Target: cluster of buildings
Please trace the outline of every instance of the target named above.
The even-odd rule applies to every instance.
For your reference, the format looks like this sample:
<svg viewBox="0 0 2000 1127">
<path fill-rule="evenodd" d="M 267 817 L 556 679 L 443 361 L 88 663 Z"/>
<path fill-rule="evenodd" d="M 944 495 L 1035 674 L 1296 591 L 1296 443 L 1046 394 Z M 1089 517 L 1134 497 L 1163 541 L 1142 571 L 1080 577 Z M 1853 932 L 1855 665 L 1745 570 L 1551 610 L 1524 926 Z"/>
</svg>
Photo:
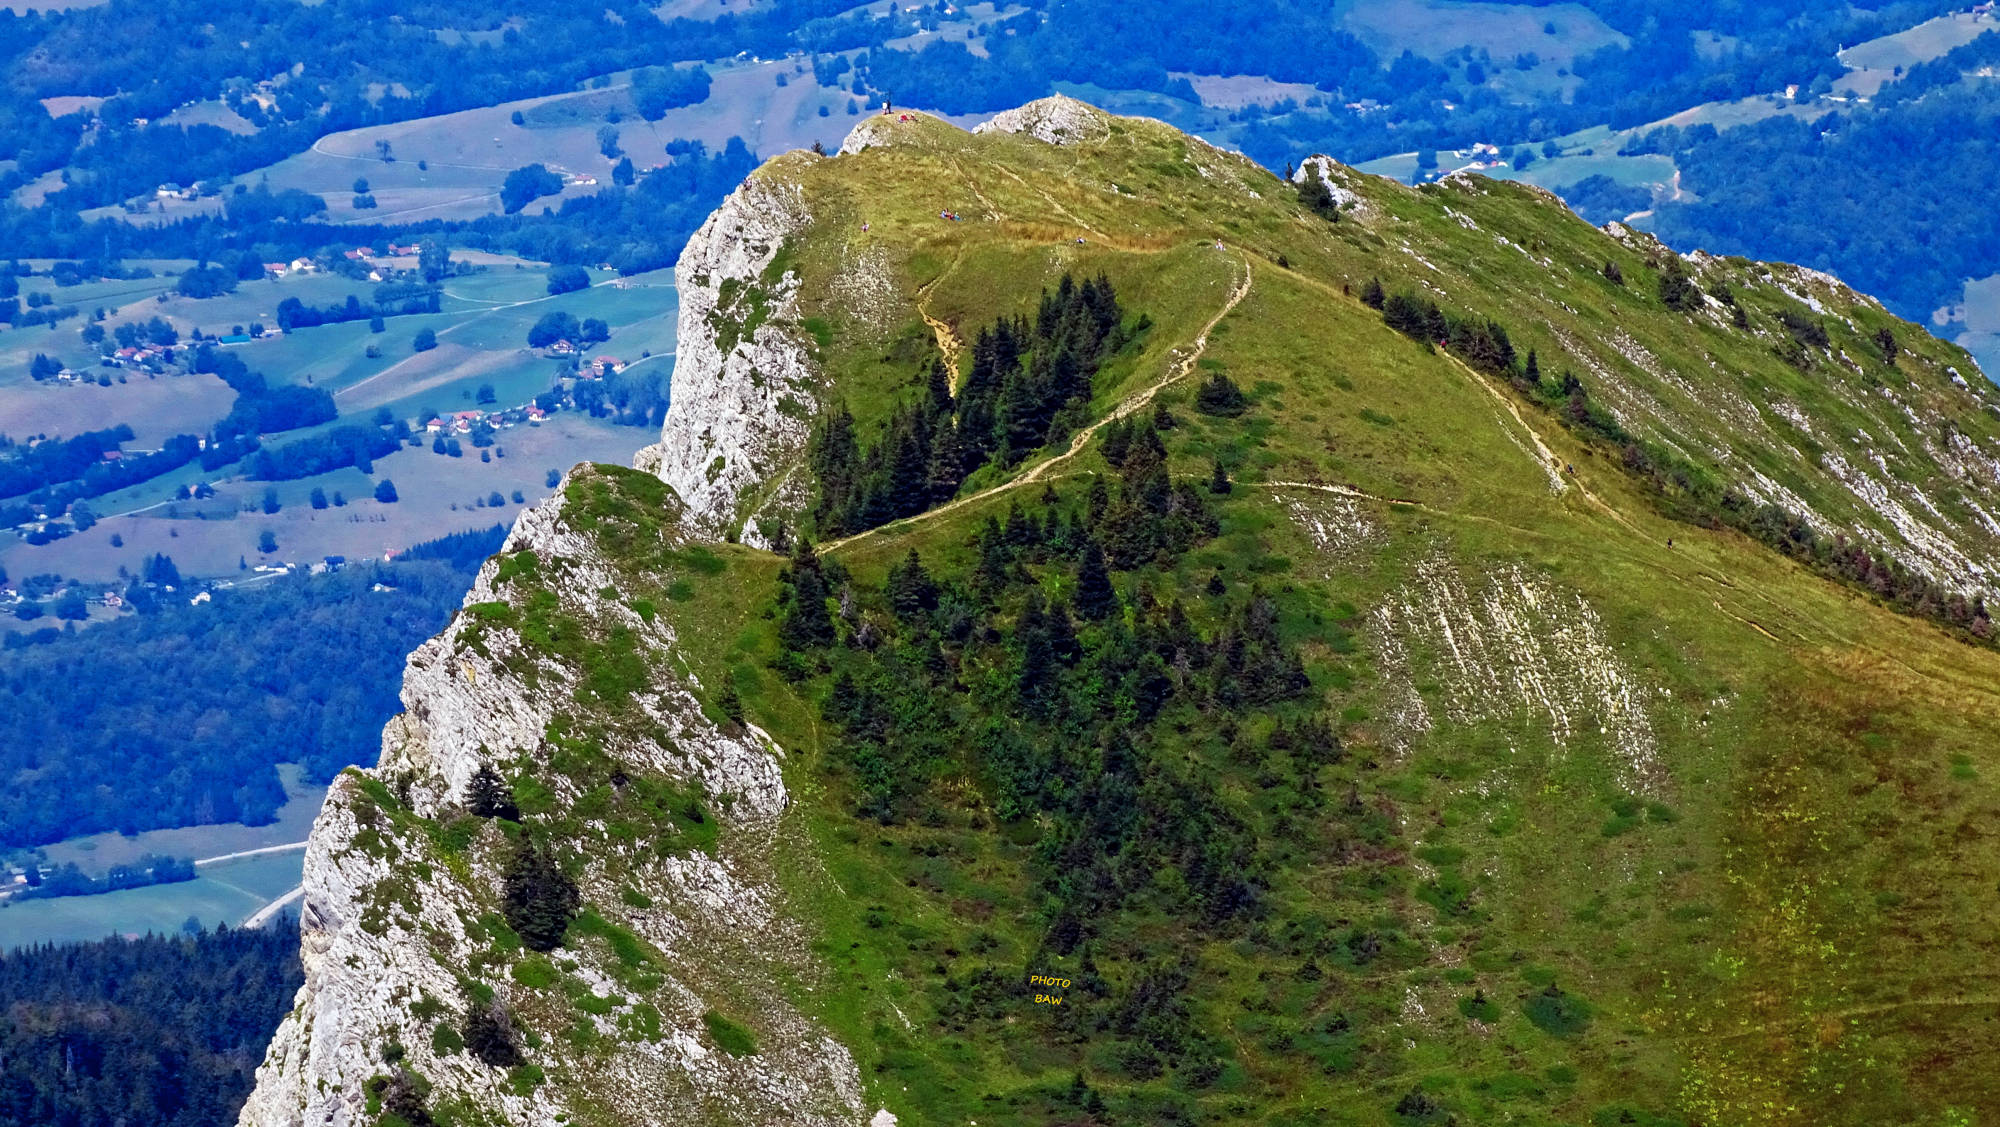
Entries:
<svg viewBox="0 0 2000 1127">
<path fill-rule="evenodd" d="M 387 243 L 381 251 L 371 246 L 361 246 L 349 249 L 342 253 L 345 258 L 352 261 L 364 261 L 387 257 L 416 257 L 421 249 L 419 244 L 401 244 Z"/>
<path fill-rule="evenodd" d="M 424 422 L 424 432 L 433 436 L 447 435 L 469 435 L 481 422 L 494 430 L 504 430 L 523 423 L 537 425 L 549 414 L 537 404 L 528 405 L 491 411 L 466 410 L 432 418 Z"/>
<path fill-rule="evenodd" d="M 593 358 L 578 361 L 577 377 L 584 379 L 598 379 L 624 371 L 629 365 L 620 358 L 609 355 L 599 355 Z M 567 339 L 561 339 L 547 346 L 542 353 L 546 359 L 570 359 L 582 357 L 583 349 Z"/>
</svg>

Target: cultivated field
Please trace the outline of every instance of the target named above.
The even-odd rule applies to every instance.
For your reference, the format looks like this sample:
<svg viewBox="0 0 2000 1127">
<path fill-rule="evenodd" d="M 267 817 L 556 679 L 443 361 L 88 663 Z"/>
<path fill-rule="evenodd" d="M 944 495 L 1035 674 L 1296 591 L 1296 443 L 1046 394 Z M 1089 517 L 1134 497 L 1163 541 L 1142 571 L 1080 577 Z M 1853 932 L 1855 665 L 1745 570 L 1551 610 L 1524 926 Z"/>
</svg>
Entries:
<svg viewBox="0 0 2000 1127">
<path fill-rule="evenodd" d="M 517 489 L 529 504 L 547 495 L 546 472 L 587 460 L 628 464 L 638 448 L 658 438 L 651 428 L 617 426 L 565 412 L 540 425 L 503 431 L 494 449 L 505 454 L 483 463 L 468 443 L 461 459 L 434 454 L 428 446 L 408 447 L 377 460 L 373 476 L 349 468 L 297 481 L 271 483 L 230 480 L 219 485 L 217 497 L 205 503 L 161 501 L 135 512 L 108 516 L 91 530 L 39 547 L 17 540 L 0 542 L 0 562 L 12 576 L 49 573 L 98 582 L 116 581 L 121 567 L 134 572 L 155 552 L 169 554 L 185 576 L 220 576 L 241 582 L 261 582 L 238 564 L 314 563 L 329 555 L 372 558 L 447 534 L 511 521 L 523 506 L 510 500 Z M 313 487 L 344 494 L 346 506 L 313 511 L 307 497 Z M 392 479 L 401 500 L 387 505 L 372 500 L 375 482 Z M 263 514 L 259 503 L 267 486 L 276 490 L 283 506 L 277 514 Z M 279 547 L 267 556 L 256 550 L 262 531 L 272 531 Z M 506 501 L 498 507 L 480 506 L 496 490 Z M 120 536 L 123 547 L 110 546 L 112 535 Z"/>
<path fill-rule="evenodd" d="M 198 859 L 304 841 L 323 801 L 327 788 L 306 784 L 297 764 L 282 764 L 277 769 L 288 799 L 272 824 L 258 827 L 230 823 L 152 830 L 129 836 L 110 831 L 41 847 L 46 863 L 58 866 L 73 862 L 92 875 L 100 875 L 112 865 L 128 863 L 148 853 Z M 15 907 L 24 911 L 41 902 L 30 901 Z"/>
<path fill-rule="evenodd" d="M 186 574 L 236 576 L 239 564 L 314 561 L 325 555 L 374 556 L 450 532 L 512 519 L 515 490 L 530 502 L 546 494 L 546 473 L 587 459 L 623 463 L 655 433 L 562 412 L 540 426 L 505 430 L 489 463 L 465 440 L 458 460 L 431 453 L 428 442 L 378 459 L 372 478 L 351 469 L 273 485 L 286 508 L 272 517 L 258 510 L 267 483 L 220 479 L 195 464 L 90 502 L 105 522 L 83 534 L 40 547 L 0 537 L 0 565 L 16 576 L 47 573 L 107 582 L 155 551 L 171 555 Z M 478 389 L 491 384 L 495 407 L 518 406 L 551 386 L 558 365 L 525 347 L 528 328 L 551 310 L 606 321 L 612 338 L 592 351 L 671 372 L 677 303 L 668 270 L 622 279 L 597 271 L 590 289 L 551 297 L 544 267 L 494 255 L 468 254 L 484 270 L 448 280 L 441 313 L 388 318 L 384 333 L 372 333 L 366 321 L 302 328 L 287 335 L 229 347 L 273 383 L 312 385 L 332 390 L 343 417 L 330 427 L 369 419 L 382 407 L 415 424 L 435 414 L 479 408 Z M 93 357 L 77 337 L 82 318 L 55 327 L 0 332 L 0 424 L 16 439 L 132 424 L 140 450 L 176 433 L 204 433 L 230 409 L 234 394 L 215 376 L 151 374 L 140 370 L 84 368 L 111 377 L 111 386 L 29 380 L 26 361 L 39 350 L 80 366 Z M 279 300 L 295 296 L 311 305 L 339 304 L 350 292 L 368 298 L 374 284 L 320 273 L 244 284 L 234 295 L 198 301 L 171 294 L 172 277 L 96 283 L 56 291 L 59 303 L 115 308 L 106 324 L 162 316 L 186 335 L 197 326 L 212 334 L 260 321 L 271 326 Z M 306 503 L 313 488 L 344 494 L 351 504 L 314 513 Z M 176 491 L 204 480 L 216 485 L 218 496 L 203 502 L 175 502 Z M 401 501 L 381 506 L 372 500 L 374 482 L 394 479 Z M 425 327 L 436 333 L 439 347 L 416 354 L 410 342 Z M 279 551 L 262 557 L 255 548 L 266 526 L 278 537 Z M 279 446 L 314 433 L 303 429 L 270 439 Z M 496 490 L 507 500 L 497 509 L 479 505 Z M 47 278 L 35 278 L 25 289 L 50 288 Z"/>
<path fill-rule="evenodd" d="M 88 896 L 61 898 L 20 903 L 0 902 L 0 952 L 32 944 L 86 941 L 117 935 L 178 932 L 190 917 L 211 928 L 218 924 L 238 926 L 252 914 L 298 885 L 303 865 L 303 851 L 248 858 L 202 869 L 193 881 Z"/>
</svg>

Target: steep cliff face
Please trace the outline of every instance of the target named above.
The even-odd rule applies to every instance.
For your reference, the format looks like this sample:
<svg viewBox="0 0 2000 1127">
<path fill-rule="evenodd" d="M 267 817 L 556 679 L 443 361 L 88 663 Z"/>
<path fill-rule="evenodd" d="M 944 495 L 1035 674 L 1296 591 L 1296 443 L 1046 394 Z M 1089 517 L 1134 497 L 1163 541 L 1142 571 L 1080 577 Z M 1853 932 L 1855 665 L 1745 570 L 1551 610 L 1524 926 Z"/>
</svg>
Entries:
<svg viewBox="0 0 2000 1127">
<path fill-rule="evenodd" d="M 375 1123 L 382 1079 L 406 1070 L 428 1088 L 428 1107 L 471 1123 L 859 1123 L 862 1092 L 851 1055 L 788 1001 L 784 983 L 810 977 L 802 938 L 778 910 L 770 866 L 789 805 L 775 746 L 758 730 L 705 716 L 693 679 L 673 669 L 674 635 L 599 540 L 622 504 L 643 505 L 646 546 L 671 552 L 686 544 L 677 503 L 630 472 L 580 467 L 552 500 L 523 514 L 500 556 L 486 565 L 453 625 L 412 655 L 402 696 L 407 711 L 387 727 L 380 765 L 339 778 L 311 835 L 301 927 L 307 982 L 272 1046 L 240 1123 L 262 1127 Z M 575 859 L 588 927 L 602 940 L 571 943 L 547 958 L 522 952 L 498 908 L 510 844 L 494 822 L 468 817 L 459 805 L 475 770 L 496 763 L 549 788 L 520 798 L 524 809 L 553 810 L 585 801 L 592 815 L 565 821 L 552 836 Z M 469 1007 L 496 1002 L 518 1027 L 524 1063 L 509 1069 L 482 1063 L 461 1046 Z M 632 792 L 650 778 L 703 811 L 698 822 L 673 809 L 649 824 Z M 723 1013 L 754 1032 L 754 1053 L 719 1045 L 705 1016 Z M 606 688 L 606 666 L 636 660 L 633 685 Z"/>
<path fill-rule="evenodd" d="M 689 241 L 675 270 L 679 296 L 677 359 L 670 407 L 659 443 L 639 453 L 636 465 L 663 478 L 688 507 L 687 528 L 693 534 L 715 539 L 740 530 L 745 543 L 764 544 L 759 520 L 794 514 L 802 485 L 794 478 L 823 386 L 812 365 L 811 339 L 799 323 L 797 275 L 783 257 L 787 242 L 801 235 L 812 220 L 801 189 L 785 177 L 786 163 L 811 159 L 795 153 L 760 171 L 734 192 Z"/>
</svg>

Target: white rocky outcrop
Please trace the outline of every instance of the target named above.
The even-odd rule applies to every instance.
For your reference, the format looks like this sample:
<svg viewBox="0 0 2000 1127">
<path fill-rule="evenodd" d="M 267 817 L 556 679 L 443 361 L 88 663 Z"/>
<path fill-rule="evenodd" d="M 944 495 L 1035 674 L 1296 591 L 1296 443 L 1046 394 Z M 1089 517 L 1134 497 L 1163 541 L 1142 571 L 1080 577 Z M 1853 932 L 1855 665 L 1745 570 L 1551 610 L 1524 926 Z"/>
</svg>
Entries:
<svg viewBox="0 0 2000 1127">
<path fill-rule="evenodd" d="M 540 589 L 556 593 L 563 615 L 636 634 L 653 674 L 632 722 L 604 726 L 604 751 L 622 771 L 699 784 L 721 826 L 715 849 L 663 853 L 591 823 L 562 846 L 580 860 L 583 900 L 662 954 L 647 965 L 660 984 L 635 992 L 608 943 L 572 942 L 552 955 L 562 988 L 511 975 L 490 934 L 509 846 L 495 822 L 473 822 L 471 842 L 448 854 L 436 842 L 468 780 L 482 762 L 548 764 L 551 720 L 578 707 L 579 671 L 531 648 L 515 630 L 464 613 L 411 657 L 402 691 L 406 711 L 388 724 L 379 766 L 338 778 L 314 827 L 305 862 L 301 942 L 306 977 L 294 1008 L 278 1029 L 238 1122 L 244 1127 L 356 1127 L 370 1122 L 368 1084 L 403 1066 L 430 1085 L 429 1106 L 474 1105 L 493 1122 L 546 1125 L 568 1122 L 796 1124 L 853 1127 L 868 1119 L 859 1074 L 849 1051 L 792 1003 L 782 983 L 813 979 L 806 937 L 784 916 L 771 856 L 789 833 L 779 749 L 756 727 L 724 731 L 703 714 L 690 676 L 676 671 L 673 631 L 612 597 L 631 581 L 568 516 L 565 490 L 522 515 L 499 558 L 484 565 L 467 606 L 505 603 L 521 579 L 502 579 L 501 560 L 532 552 Z M 491 992 L 536 1039 L 524 1052 L 537 1082 L 478 1061 L 437 1030 L 461 1028 L 474 985 Z M 703 1021 L 721 998 L 758 1022 L 758 1052 L 740 1057 L 718 1050 Z M 551 768 L 536 777 L 565 804 L 578 798 L 576 781 Z M 571 1002 L 579 991 L 598 997 L 587 1012 Z M 588 1023 L 590 1047 L 578 1047 L 578 1021 Z"/>
<path fill-rule="evenodd" d="M 741 523 L 744 542 L 762 545 L 756 524 L 759 515 L 782 514 L 799 503 L 803 486 L 788 480 L 803 456 L 821 384 L 808 337 L 798 323 L 797 275 L 788 269 L 769 276 L 787 240 L 802 234 L 811 218 L 802 189 L 767 167 L 738 187 L 690 240 L 675 269 L 679 298 L 677 359 L 661 442 L 640 452 L 634 464 L 665 479 L 687 506 L 683 525 L 693 537 L 719 539 Z"/>
<path fill-rule="evenodd" d="M 1327 188 L 1332 198 L 1343 211 L 1362 212 L 1367 211 L 1367 199 L 1353 187 L 1353 181 L 1364 174 L 1358 173 L 1327 156 L 1316 155 L 1304 159 L 1293 173 L 1293 183 L 1302 184 L 1310 177 L 1317 177 Z"/>
<path fill-rule="evenodd" d="M 974 134 L 1000 133 L 1028 135 L 1047 144 L 1062 145 L 1103 140 L 1109 133 L 1109 117 L 1102 111 L 1079 100 L 1058 94 L 1001 113 L 974 128 Z"/>
<path fill-rule="evenodd" d="M 1523 716 L 1546 729 L 1560 750 L 1589 742 L 1610 755 L 1624 788 L 1634 793 L 1653 794 L 1663 783 L 1658 744 L 1648 705 L 1656 690 L 1625 663 L 1596 610 L 1582 595 L 1513 564 L 1500 567 L 1471 582 L 1449 561 L 1435 557 L 1418 562 L 1410 581 L 1373 611 L 1374 633 L 1385 677 L 1384 715 L 1391 744 L 1402 747 L 1437 724 L 1437 715 L 1461 725 Z"/>
</svg>

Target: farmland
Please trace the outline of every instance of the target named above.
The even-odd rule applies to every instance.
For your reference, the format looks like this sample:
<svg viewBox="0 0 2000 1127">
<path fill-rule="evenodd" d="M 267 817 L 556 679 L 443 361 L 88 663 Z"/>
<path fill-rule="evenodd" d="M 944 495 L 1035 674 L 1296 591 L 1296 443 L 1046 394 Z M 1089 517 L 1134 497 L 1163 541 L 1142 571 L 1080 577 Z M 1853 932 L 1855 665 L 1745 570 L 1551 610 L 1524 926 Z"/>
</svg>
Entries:
<svg viewBox="0 0 2000 1127">
<path fill-rule="evenodd" d="M 490 525 L 546 493 L 548 473 L 584 460 L 624 462 L 654 435 L 645 427 L 618 426 L 571 412 L 559 412 L 543 423 L 501 431 L 491 451 L 466 449 L 463 458 L 434 455 L 428 441 L 379 458 L 371 475 L 350 468 L 272 485 L 283 508 L 273 515 L 261 511 L 267 483 L 242 480 L 241 466 L 208 473 L 195 464 L 90 501 L 105 522 L 88 532 L 38 547 L 10 537 L 0 541 L 0 564 L 13 576 L 50 573 L 107 584 L 154 552 L 167 553 L 188 576 L 237 576 L 241 565 L 315 561 L 324 556 L 371 556 L 454 531 Z M 385 411 L 419 429 L 434 414 L 513 407 L 551 388 L 561 367 L 526 347 L 528 328 L 549 311 L 605 321 L 611 336 L 599 349 L 664 379 L 672 365 L 676 304 L 669 271 L 620 278 L 595 270 L 588 289 L 551 297 L 542 264 L 470 251 L 470 271 L 444 279 L 439 313 L 390 317 L 379 334 L 364 320 L 302 328 L 227 348 L 271 383 L 318 387 L 332 393 L 341 421 L 268 438 L 276 446 Z M 369 293 L 374 283 L 322 271 L 243 283 L 235 293 L 198 301 L 173 292 L 173 275 L 192 263 L 156 262 L 157 277 L 52 287 L 43 275 L 25 279 L 24 292 L 45 290 L 84 313 L 59 325 L 0 331 L 0 413 L 11 436 L 67 435 L 127 422 L 136 450 L 155 446 L 171 434 L 203 434 L 228 412 L 235 394 L 215 375 L 96 366 L 78 331 L 101 305 L 106 326 L 160 317 L 186 340 L 198 329 L 212 336 L 259 324 L 274 326 L 279 303 L 291 297 L 317 308 Z M 38 351 L 56 356 L 100 383 L 29 379 L 27 361 Z M 376 481 L 394 480 L 400 499 L 391 505 L 372 500 Z M 315 489 L 351 503 L 315 512 L 307 503 Z M 196 502 L 179 494 L 205 481 L 216 495 Z M 412 341 L 425 329 L 436 335 L 437 348 L 415 352 Z M 261 531 L 277 536 L 276 552 L 257 552 Z M 414 261 L 381 259 L 385 269 Z"/>
<path fill-rule="evenodd" d="M 17 903 L 0 902 L 0 951 L 32 944 L 84 941 L 115 935 L 177 932 L 190 917 L 209 927 L 224 923 L 233 927 L 298 884 L 303 863 L 303 852 L 291 852 L 243 859 L 201 869 L 195 880 L 101 894 Z"/>
<path fill-rule="evenodd" d="M 113 934 L 177 931 L 191 915 L 210 927 L 220 922 L 234 926 L 299 883 L 303 850 L 258 855 L 199 867 L 196 880 L 89 896 L 0 903 L 0 952 L 32 943 L 90 940 Z M 278 768 L 289 799 L 271 825 L 252 827 L 233 823 L 148 831 L 130 836 L 104 833 L 53 844 L 39 850 L 45 864 L 57 867 L 73 862 L 92 876 L 150 853 L 201 858 L 303 842 L 321 806 L 326 787 L 305 784 L 296 764 Z"/>
</svg>

